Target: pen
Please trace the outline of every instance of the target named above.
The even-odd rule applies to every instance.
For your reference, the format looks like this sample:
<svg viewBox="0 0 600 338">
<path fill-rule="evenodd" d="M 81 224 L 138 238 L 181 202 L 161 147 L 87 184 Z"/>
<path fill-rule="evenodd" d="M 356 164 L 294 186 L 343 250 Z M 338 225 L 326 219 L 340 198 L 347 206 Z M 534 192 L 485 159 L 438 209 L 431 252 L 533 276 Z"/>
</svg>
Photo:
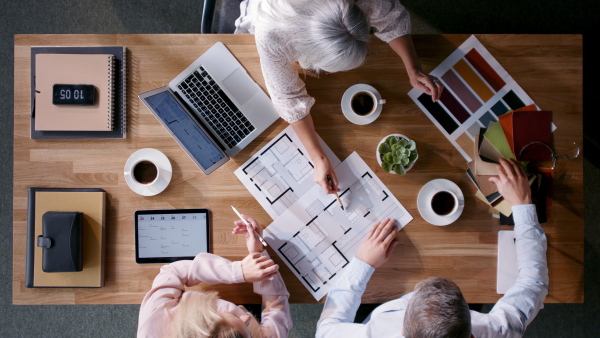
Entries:
<svg viewBox="0 0 600 338">
<path fill-rule="evenodd" d="M 338 194 L 336 190 L 335 195 L 337 200 L 342 210 L 344 210 L 344 207 Z M 327 177 L 327 181 L 330 188 L 331 189 L 333 189 L 332 183 L 333 183 L 331 178 L 328 174 Z"/>
<path fill-rule="evenodd" d="M 239 212 L 235 207 L 231 206 L 233 210 L 242 221 L 246 224 L 247 228 L 251 228 L 254 232 L 264 247 L 266 247 L 268 246 L 265 240 L 264 239 L 254 228 L 247 220 L 243 218 Z"/>
</svg>

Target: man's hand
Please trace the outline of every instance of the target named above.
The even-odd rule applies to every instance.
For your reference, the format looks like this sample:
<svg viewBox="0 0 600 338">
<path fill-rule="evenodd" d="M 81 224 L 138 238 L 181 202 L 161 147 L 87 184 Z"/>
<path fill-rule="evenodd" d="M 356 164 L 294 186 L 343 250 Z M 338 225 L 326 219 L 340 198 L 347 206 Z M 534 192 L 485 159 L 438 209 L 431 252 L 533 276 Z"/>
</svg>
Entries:
<svg viewBox="0 0 600 338">
<path fill-rule="evenodd" d="M 496 165 L 499 176 L 489 178 L 489 181 L 495 183 L 499 192 L 511 206 L 526 204 L 531 204 L 532 202 L 530 185 L 527 178 L 518 164 L 511 160 L 500 159 L 500 164 Z"/>
<path fill-rule="evenodd" d="M 259 253 L 264 250 L 263 246 L 254 231 L 258 232 L 262 237 L 262 229 L 253 217 L 243 214 L 240 215 L 250 224 L 251 228 L 248 228 L 242 220 L 238 220 L 234 222 L 235 227 L 232 232 L 234 234 L 244 234 L 246 238 L 246 243 L 249 253 Z"/>
<path fill-rule="evenodd" d="M 339 191 L 338 184 L 338 180 L 335 171 L 327 157 L 323 157 L 325 158 L 314 161 L 315 166 L 314 170 L 314 174 L 313 178 L 314 182 L 320 185 L 326 194 L 333 194 Z M 331 180 L 328 180 L 328 175 Z"/>
<path fill-rule="evenodd" d="M 255 253 L 251 253 L 242 260 L 242 270 L 244 278 L 246 282 L 258 282 L 268 278 L 273 275 L 277 273 L 279 266 L 266 256 L 262 256 L 260 253 L 256 252 Z"/>
<path fill-rule="evenodd" d="M 398 243 L 395 239 L 398 230 L 395 226 L 395 220 L 391 219 L 386 219 L 382 221 L 375 223 L 372 227 L 369 233 L 359 248 L 356 257 L 359 259 L 375 268 L 377 268 L 384 264 L 388 259 L 393 250 Z"/>
</svg>

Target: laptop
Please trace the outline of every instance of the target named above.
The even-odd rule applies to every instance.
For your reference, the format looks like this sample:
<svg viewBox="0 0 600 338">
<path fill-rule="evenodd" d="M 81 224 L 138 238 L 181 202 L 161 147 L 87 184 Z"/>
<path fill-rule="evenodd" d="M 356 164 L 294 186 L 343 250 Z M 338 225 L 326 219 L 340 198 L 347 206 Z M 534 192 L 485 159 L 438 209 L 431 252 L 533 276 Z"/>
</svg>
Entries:
<svg viewBox="0 0 600 338">
<path fill-rule="evenodd" d="M 222 43 L 218 42 L 196 60 L 166 86 L 138 95 L 142 101 L 205 174 L 209 174 L 215 170 L 237 154 L 266 129 L 279 117 L 270 99 L 258 84 L 254 82 L 242 66 Z"/>
</svg>

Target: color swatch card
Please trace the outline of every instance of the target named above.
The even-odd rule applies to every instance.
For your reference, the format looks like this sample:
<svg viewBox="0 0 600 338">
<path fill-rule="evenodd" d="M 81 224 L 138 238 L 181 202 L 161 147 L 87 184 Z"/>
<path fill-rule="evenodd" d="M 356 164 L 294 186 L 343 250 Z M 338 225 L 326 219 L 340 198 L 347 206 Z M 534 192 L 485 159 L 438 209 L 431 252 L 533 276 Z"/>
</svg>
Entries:
<svg viewBox="0 0 600 338">
<path fill-rule="evenodd" d="M 429 74 L 439 78 L 445 88 L 438 102 L 432 102 L 431 97 L 417 89 L 412 89 L 408 94 L 413 100 L 455 147 L 468 162 L 473 161 L 473 145 L 481 127 L 487 128 L 491 122 L 498 121 L 500 116 L 510 111 L 535 103 L 494 58 L 475 36 L 471 36 L 455 51 Z"/>
</svg>

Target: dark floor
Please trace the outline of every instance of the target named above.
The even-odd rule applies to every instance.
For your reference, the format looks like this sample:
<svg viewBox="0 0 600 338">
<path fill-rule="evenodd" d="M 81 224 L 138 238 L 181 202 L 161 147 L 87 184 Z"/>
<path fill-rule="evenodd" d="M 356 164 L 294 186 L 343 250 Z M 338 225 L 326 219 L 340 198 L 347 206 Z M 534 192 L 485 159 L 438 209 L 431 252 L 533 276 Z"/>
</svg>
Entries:
<svg viewBox="0 0 600 338">
<path fill-rule="evenodd" d="M 12 199 L 13 69 L 13 34 L 24 33 L 199 33 L 202 2 L 186 0 L 153 1 L 85 0 L 72 1 L 62 0 L 49 1 L 39 0 L 5 1 L 0 2 L 0 89 L 0 226 L 0 337 L 29 336 L 134 336 L 136 331 L 139 305 L 51 306 L 12 306 Z M 494 0 L 480 1 L 474 0 L 458 1 L 402 0 L 412 14 L 414 33 L 584 33 L 584 95 L 585 177 L 585 304 L 548 304 L 529 327 L 526 336 L 531 337 L 594 337 L 600 332 L 599 264 L 597 258 L 600 253 L 600 232 L 597 226 L 598 212 L 595 206 L 600 197 L 598 192 L 600 175 L 600 136 L 595 130 L 600 124 L 600 115 L 594 104 L 598 87 L 598 53 L 594 51 L 598 41 L 600 27 L 597 18 L 600 1 L 506 1 Z M 313 337 L 316 322 L 322 308 L 318 305 L 292 305 L 294 323 L 293 337 Z"/>
</svg>

